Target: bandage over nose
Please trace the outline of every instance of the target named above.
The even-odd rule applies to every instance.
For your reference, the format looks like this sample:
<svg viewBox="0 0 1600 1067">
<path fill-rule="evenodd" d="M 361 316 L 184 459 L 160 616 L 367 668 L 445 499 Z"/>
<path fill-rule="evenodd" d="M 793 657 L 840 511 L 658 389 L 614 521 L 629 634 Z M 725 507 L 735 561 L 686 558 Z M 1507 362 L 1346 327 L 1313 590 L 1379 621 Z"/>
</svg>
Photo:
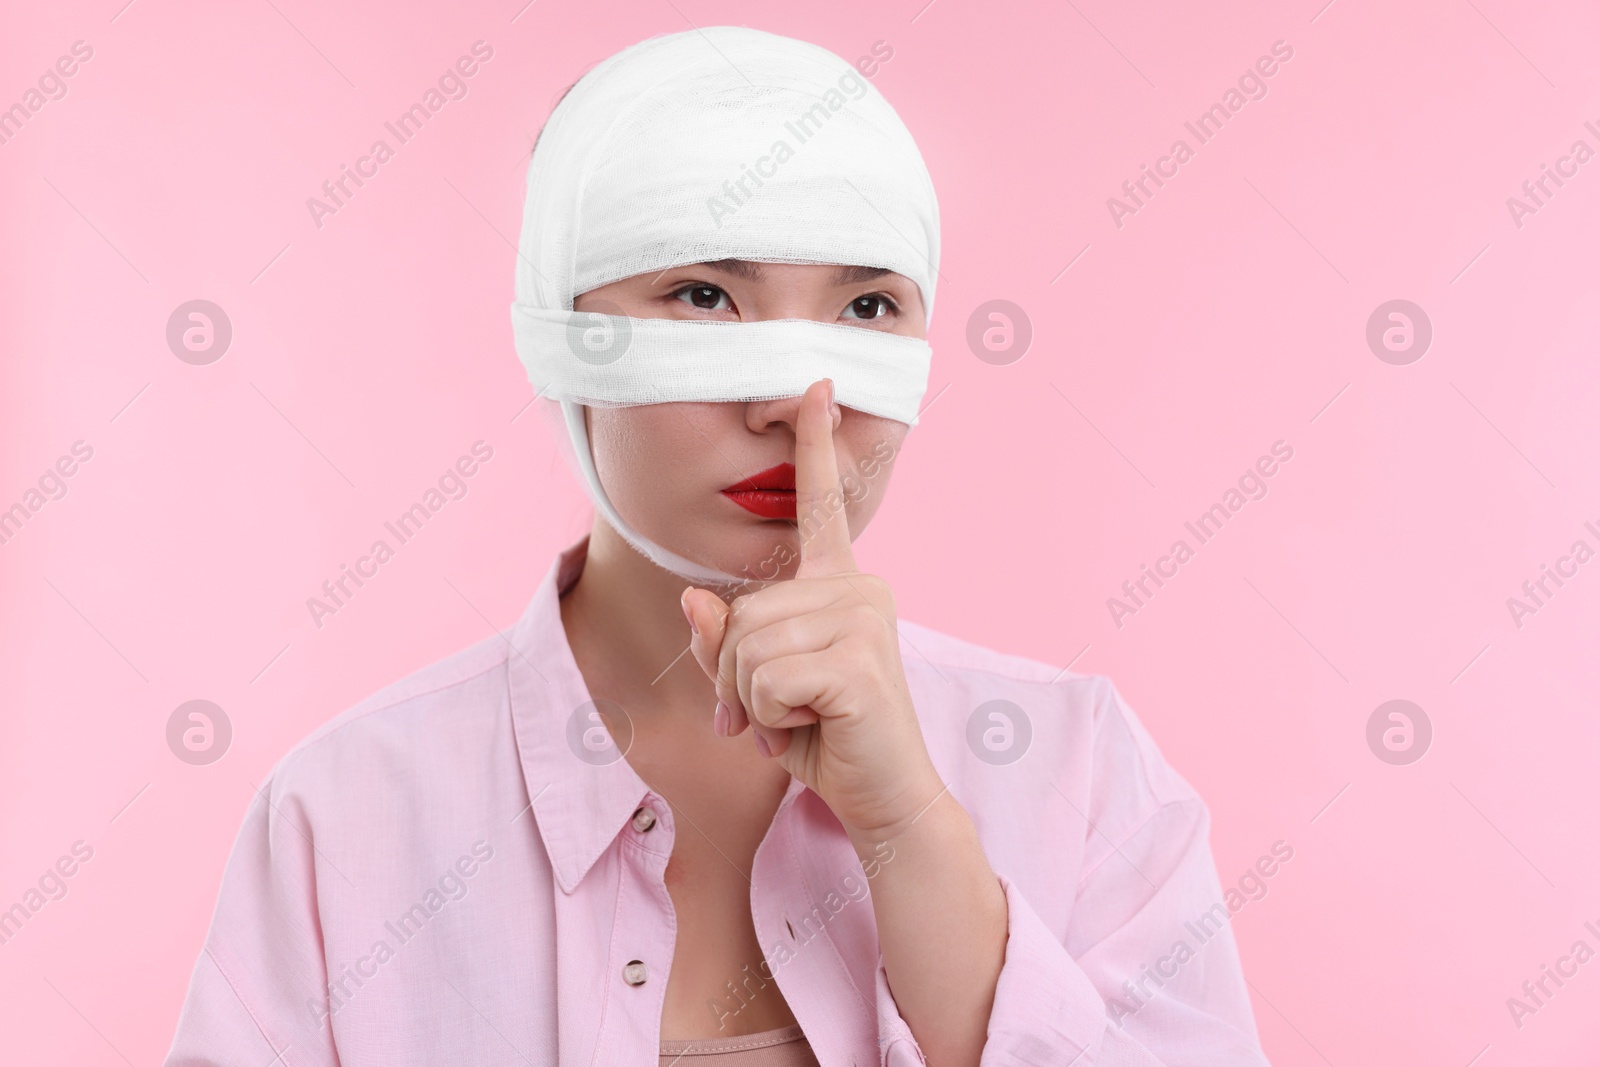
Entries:
<svg viewBox="0 0 1600 1067">
<path fill-rule="evenodd" d="M 517 350 L 539 395 L 560 402 L 578 466 L 595 507 L 633 547 L 663 567 L 695 581 L 739 581 L 739 577 L 686 559 L 639 534 L 617 514 L 595 470 L 582 408 L 685 401 L 738 402 L 796 396 L 821 377 L 833 378 L 839 404 L 914 426 L 928 380 L 932 349 L 924 340 L 853 325 L 797 319 L 738 321 L 630 318 L 611 305 L 574 312 L 575 297 L 611 282 L 678 266 L 730 258 L 762 262 L 839 264 L 887 268 L 916 282 L 931 321 L 939 250 L 938 208 L 929 174 L 912 137 L 888 102 L 854 66 L 819 46 L 747 28 L 713 27 L 648 39 L 604 60 L 575 84 L 552 112 L 530 164 L 511 318 Z"/>
</svg>

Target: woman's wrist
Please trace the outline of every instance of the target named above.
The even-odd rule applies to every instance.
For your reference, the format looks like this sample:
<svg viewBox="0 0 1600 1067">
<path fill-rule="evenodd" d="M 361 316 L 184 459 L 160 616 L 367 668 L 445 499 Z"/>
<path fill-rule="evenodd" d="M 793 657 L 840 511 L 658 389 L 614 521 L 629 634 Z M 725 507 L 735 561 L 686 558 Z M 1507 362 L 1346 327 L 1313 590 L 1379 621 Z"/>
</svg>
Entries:
<svg viewBox="0 0 1600 1067">
<path fill-rule="evenodd" d="M 865 863 L 869 857 L 881 858 L 884 844 L 891 846 L 918 828 L 946 831 L 965 819 L 971 825 L 965 811 L 949 794 L 949 788 L 930 763 L 925 774 L 919 775 L 915 784 L 904 789 L 896 806 L 868 824 L 857 825 L 841 822 L 859 858 Z"/>
</svg>

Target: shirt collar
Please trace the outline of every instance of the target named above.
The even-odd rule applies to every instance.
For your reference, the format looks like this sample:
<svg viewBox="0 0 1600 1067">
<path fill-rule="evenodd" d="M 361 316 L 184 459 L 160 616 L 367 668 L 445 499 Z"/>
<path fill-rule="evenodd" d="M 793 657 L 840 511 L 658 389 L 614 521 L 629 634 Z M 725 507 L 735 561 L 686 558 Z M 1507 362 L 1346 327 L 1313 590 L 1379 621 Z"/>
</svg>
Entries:
<svg viewBox="0 0 1600 1067">
<path fill-rule="evenodd" d="M 587 716 L 594 710 L 588 688 L 574 658 L 561 618 L 559 597 L 577 581 L 586 559 L 589 537 L 585 536 L 558 554 L 509 638 L 508 669 L 512 721 L 528 798 L 558 885 L 570 894 L 614 839 L 650 790 L 613 744 L 608 752 L 595 753 L 584 747 L 584 732 L 599 724 Z"/>
</svg>

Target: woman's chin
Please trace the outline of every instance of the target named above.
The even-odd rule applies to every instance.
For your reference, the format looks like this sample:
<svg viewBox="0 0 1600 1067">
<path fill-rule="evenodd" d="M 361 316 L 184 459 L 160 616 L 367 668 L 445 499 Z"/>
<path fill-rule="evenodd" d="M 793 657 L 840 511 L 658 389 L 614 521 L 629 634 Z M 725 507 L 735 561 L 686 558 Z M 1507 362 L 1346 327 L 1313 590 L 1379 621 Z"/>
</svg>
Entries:
<svg viewBox="0 0 1600 1067">
<path fill-rule="evenodd" d="M 698 550 L 692 553 L 678 552 L 702 565 L 735 576 L 739 581 L 756 583 L 787 579 L 795 574 L 799 561 L 799 538 L 797 526 L 779 519 L 746 523 L 718 523 L 716 529 L 697 530 L 694 535 L 678 539 L 678 543 L 695 545 Z"/>
</svg>

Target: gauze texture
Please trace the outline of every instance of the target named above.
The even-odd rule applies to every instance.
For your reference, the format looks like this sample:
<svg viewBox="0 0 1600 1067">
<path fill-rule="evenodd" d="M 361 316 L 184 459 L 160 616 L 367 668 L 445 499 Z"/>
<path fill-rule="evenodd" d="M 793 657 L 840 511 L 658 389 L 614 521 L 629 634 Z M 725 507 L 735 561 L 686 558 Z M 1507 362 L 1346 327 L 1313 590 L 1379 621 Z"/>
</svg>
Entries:
<svg viewBox="0 0 1600 1067">
<path fill-rule="evenodd" d="M 713 27 L 651 38 L 611 56 L 582 76 L 551 113 L 530 164 L 511 315 L 518 352 L 540 396 L 561 402 L 576 458 L 594 505 L 632 546 L 661 566 L 697 582 L 739 581 L 735 576 L 690 561 L 643 537 L 618 516 L 596 474 L 582 410 L 584 405 L 628 405 L 674 401 L 737 402 L 797 395 L 818 378 L 832 377 L 839 404 L 913 425 L 927 385 L 931 351 L 925 340 L 832 323 L 780 319 L 745 323 L 633 318 L 572 309 L 575 296 L 626 277 L 721 258 L 884 267 L 916 282 L 931 321 L 939 250 L 938 206 L 929 174 L 911 135 L 887 101 L 854 66 L 820 46 L 744 27 Z"/>
</svg>

